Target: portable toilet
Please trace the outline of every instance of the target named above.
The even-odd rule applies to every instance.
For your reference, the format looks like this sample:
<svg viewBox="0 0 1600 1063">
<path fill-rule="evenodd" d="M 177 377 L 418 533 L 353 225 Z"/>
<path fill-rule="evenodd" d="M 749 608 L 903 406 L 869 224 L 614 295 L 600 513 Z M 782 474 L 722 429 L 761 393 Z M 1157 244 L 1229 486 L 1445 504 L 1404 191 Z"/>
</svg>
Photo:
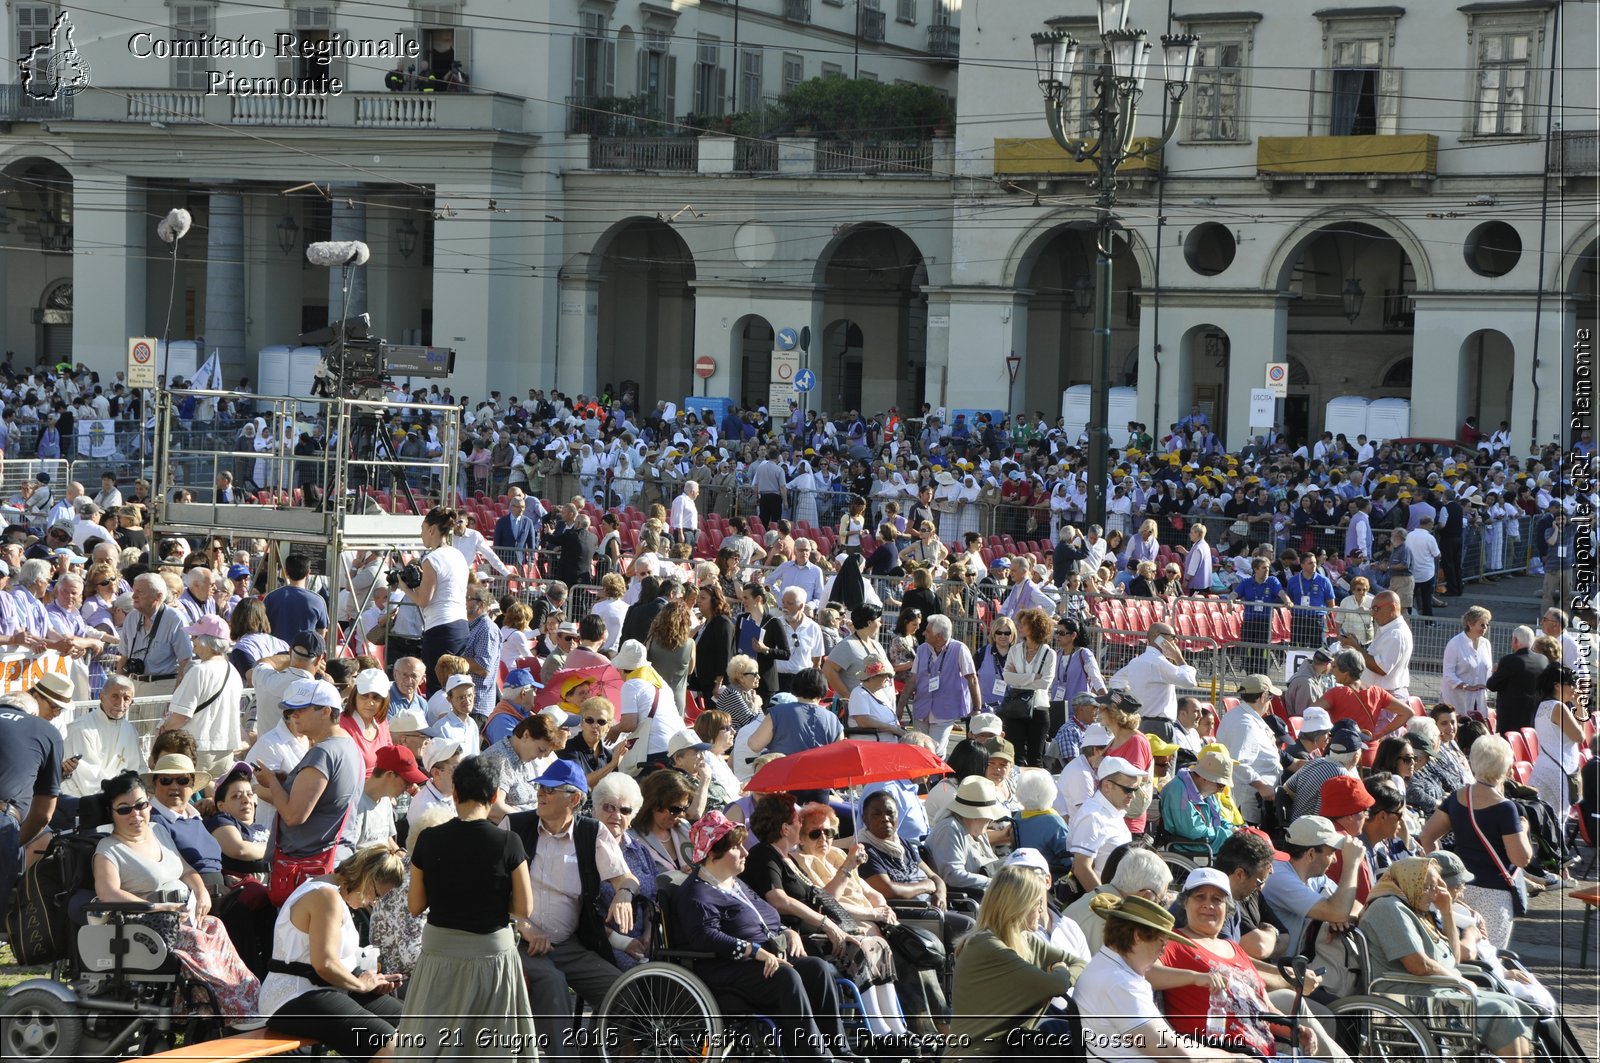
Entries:
<svg viewBox="0 0 1600 1063">
<path fill-rule="evenodd" d="M 1365 432 L 1372 443 L 1408 437 L 1410 433 L 1410 421 L 1411 403 L 1409 399 L 1393 398 L 1380 398 L 1369 404 L 1366 413 Z"/>
<path fill-rule="evenodd" d="M 1323 429 L 1337 436 L 1342 433 L 1350 443 L 1355 444 L 1358 436 L 1362 434 L 1370 434 L 1368 423 L 1370 401 L 1362 396 L 1345 395 L 1334 398 L 1326 404 Z"/>
<path fill-rule="evenodd" d="M 1069 387 L 1063 392 L 1061 408 L 1067 442 L 1075 445 L 1090 419 L 1092 389 L 1090 385 L 1079 384 Z"/>
<path fill-rule="evenodd" d="M 157 375 L 164 375 L 168 381 L 179 378 L 191 380 L 204 360 L 199 343 L 193 340 L 184 340 L 165 342 L 158 340 L 155 346 L 154 361 Z"/>
<path fill-rule="evenodd" d="M 292 396 L 307 396 L 312 394 L 314 376 L 323 358 L 323 348 L 316 346 L 299 346 L 276 345 L 262 348 L 258 356 L 258 373 L 256 379 L 256 394 L 269 397 Z M 299 412 L 308 415 L 314 414 L 316 407 L 311 403 L 301 403 Z"/>
<path fill-rule="evenodd" d="M 1107 425 L 1110 437 L 1113 441 L 1126 440 L 1126 426 L 1129 422 L 1138 420 L 1138 390 L 1133 387 L 1114 387 L 1109 390 L 1108 405 L 1108 420 Z"/>
<path fill-rule="evenodd" d="M 730 397 L 689 396 L 682 401 L 681 408 L 692 416 L 698 419 L 707 411 L 711 412 L 716 423 L 719 427 L 734 403 Z"/>
</svg>

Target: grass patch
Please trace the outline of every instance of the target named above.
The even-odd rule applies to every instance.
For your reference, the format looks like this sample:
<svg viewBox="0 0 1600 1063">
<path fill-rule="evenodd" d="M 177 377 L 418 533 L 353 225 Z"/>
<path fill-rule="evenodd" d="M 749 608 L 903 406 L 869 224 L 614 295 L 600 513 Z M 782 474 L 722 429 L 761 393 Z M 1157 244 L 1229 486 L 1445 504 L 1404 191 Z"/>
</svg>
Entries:
<svg viewBox="0 0 1600 1063">
<path fill-rule="evenodd" d="M 25 966 L 18 964 L 9 946 L 5 944 L 0 944 L 0 992 L 6 991 L 18 984 L 33 978 L 49 976 L 49 966 Z"/>
</svg>

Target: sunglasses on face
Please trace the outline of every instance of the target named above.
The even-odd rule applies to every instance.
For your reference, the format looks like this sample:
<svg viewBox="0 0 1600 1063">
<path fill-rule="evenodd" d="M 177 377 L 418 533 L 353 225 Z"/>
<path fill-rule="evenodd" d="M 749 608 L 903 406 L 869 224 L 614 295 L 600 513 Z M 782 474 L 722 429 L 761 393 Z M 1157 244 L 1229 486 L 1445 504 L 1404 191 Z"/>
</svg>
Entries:
<svg viewBox="0 0 1600 1063">
<path fill-rule="evenodd" d="M 672 805 L 665 807 L 665 810 L 671 813 L 675 816 L 685 816 L 688 810 L 688 805 Z"/>
<path fill-rule="evenodd" d="M 179 786 L 191 786 L 193 782 L 193 777 L 188 775 L 183 776 L 157 776 L 154 781 L 159 785 L 164 786 L 176 785 Z"/>
<path fill-rule="evenodd" d="M 600 726 L 608 726 L 610 722 L 608 719 L 585 716 L 582 720 L 585 725 Z"/>
<path fill-rule="evenodd" d="M 1397 758 L 1398 761 L 1404 763 L 1410 763 L 1414 762 L 1419 758 L 1415 755 L 1405 755 Z"/>
<path fill-rule="evenodd" d="M 96 581 L 94 585 L 98 587 L 108 586 L 113 585 L 114 581 L 110 580 L 104 580 L 100 581 Z"/>
<path fill-rule="evenodd" d="M 819 828 L 811 830 L 808 834 L 809 838 L 815 840 L 824 837 L 831 838 L 838 838 L 838 831 L 834 828 Z"/>
<path fill-rule="evenodd" d="M 1107 781 L 1114 787 L 1120 790 L 1125 794 L 1131 796 L 1137 792 L 1138 786 L 1128 786 L 1108 779 Z"/>
<path fill-rule="evenodd" d="M 607 803 L 600 806 L 602 812 L 624 816 L 631 816 L 635 811 L 632 807 L 626 806 L 619 806 Z"/>
<path fill-rule="evenodd" d="M 151 802 L 146 798 L 135 803 L 118 805 L 114 806 L 112 810 L 115 814 L 124 816 L 133 814 L 139 812 L 147 811 L 151 806 Z"/>
<path fill-rule="evenodd" d="M 579 792 L 573 788 L 564 786 L 558 787 L 553 787 L 542 785 L 538 785 L 535 790 L 539 796 L 569 795 Z"/>
</svg>

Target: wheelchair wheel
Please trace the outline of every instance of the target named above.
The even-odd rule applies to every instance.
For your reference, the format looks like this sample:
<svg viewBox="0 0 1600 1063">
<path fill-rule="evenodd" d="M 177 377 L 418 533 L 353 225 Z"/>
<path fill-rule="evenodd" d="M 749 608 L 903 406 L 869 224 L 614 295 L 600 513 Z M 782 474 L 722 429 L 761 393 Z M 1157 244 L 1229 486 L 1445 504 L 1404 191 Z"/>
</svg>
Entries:
<svg viewBox="0 0 1600 1063">
<path fill-rule="evenodd" d="M 0 1002 L 0 1058 L 6 1062 L 79 1058 L 84 1031 L 83 1020 L 73 1007 L 46 990 L 28 989 L 12 994 Z"/>
<path fill-rule="evenodd" d="M 1179 889 L 1190 873 L 1200 865 L 1190 856 L 1170 850 L 1157 850 L 1158 854 L 1172 873 L 1174 889 Z"/>
<path fill-rule="evenodd" d="M 1421 1020 L 1388 998 L 1370 995 L 1354 995 L 1339 999 L 1329 1007 L 1334 1016 L 1336 1034 L 1353 1059 L 1403 1062 L 1440 1060 L 1441 1056 L 1434 1038 Z"/>
<path fill-rule="evenodd" d="M 625 973 L 607 992 L 596 1017 L 595 1038 L 606 1062 L 647 1060 L 668 1061 L 702 1060 L 721 1057 L 727 1052 L 720 1011 L 710 987 L 689 971 L 673 963 L 657 962 L 644 964 Z"/>
</svg>

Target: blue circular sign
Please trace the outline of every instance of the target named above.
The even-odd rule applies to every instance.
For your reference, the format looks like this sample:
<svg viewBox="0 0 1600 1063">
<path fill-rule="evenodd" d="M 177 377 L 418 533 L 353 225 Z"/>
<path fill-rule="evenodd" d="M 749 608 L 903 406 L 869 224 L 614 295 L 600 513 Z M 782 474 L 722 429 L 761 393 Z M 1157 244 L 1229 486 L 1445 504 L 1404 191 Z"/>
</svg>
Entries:
<svg viewBox="0 0 1600 1063">
<path fill-rule="evenodd" d="M 813 389 L 816 383 L 816 378 L 813 372 L 808 369 L 803 369 L 795 376 L 794 388 L 798 391 L 803 393 L 808 392 Z"/>
<path fill-rule="evenodd" d="M 775 341 L 778 348 L 784 350 L 792 350 L 797 346 L 799 338 L 795 329 L 786 327 L 777 331 Z"/>
</svg>

